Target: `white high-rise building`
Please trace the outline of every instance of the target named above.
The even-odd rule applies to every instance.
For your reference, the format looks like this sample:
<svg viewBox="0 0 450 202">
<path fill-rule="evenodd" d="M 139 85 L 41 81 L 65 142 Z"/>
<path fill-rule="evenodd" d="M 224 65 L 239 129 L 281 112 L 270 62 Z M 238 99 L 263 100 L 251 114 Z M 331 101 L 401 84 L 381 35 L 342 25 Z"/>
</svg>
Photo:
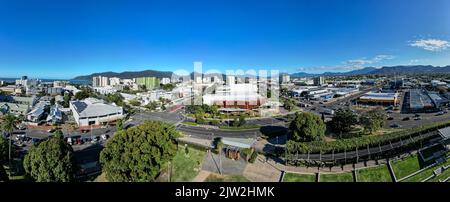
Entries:
<svg viewBox="0 0 450 202">
<path fill-rule="evenodd" d="M 113 78 L 109 78 L 109 85 L 112 86 L 116 86 L 121 84 L 121 79 L 117 77 L 111 77 Z"/>
<path fill-rule="evenodd" d="M 99 77 L 93 77 L 93 83 L 92 83 L 94 87 L 104 87 L 109 85 L 109 78 L 107 77 L 101 76 L 97 76 Z"/>
</svg>

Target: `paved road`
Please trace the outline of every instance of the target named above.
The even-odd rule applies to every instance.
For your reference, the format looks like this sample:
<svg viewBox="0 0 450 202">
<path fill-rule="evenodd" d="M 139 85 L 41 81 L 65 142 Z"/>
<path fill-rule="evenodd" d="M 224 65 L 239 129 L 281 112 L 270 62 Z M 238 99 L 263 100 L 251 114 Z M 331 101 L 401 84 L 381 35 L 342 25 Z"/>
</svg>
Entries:
<svg viewBox="0 0 450 202">
<path fill-rule="evenodd" d="M 221 129 L 204 128 L 195 126 L 181 125 L 181 124 L 176 127 L 185 134 L 193 137 L 205 139 L 209 139 L 217 137 L 229 137 L 250 138 L 255 138 L 261 135 L 260 129 L 259 128 L 255 129 L 251 129 L 235 131 L 219 130 Z"/>
</svg>

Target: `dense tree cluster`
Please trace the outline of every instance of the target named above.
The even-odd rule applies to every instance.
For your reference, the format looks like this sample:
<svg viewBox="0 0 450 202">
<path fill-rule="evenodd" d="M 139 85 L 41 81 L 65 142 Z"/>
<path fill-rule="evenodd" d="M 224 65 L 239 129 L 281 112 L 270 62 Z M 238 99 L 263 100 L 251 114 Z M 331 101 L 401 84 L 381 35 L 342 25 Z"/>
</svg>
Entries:
<svg viewBox="0 0 450 202">
<path fill-rule="evenodd" d="M 30 177 L 39 182 L 66 182 L 74 180 L 75 166 L 75 161 L 72 147 L 68 143 L 63 140 L 61 136 L 58 135 L 51 137 L 47 140 L 41 142 L 31 148 L 27 154 L 24 159 L 24 167 L 25 171 Z"/>
<path fill-rule="evenodd" d="M 352 127 L 358 123 L 358 116 L 350 110 L 348 109 L 337 109 L 332 119 L 329 123 L 332 130 L 336 133 L 341 137 L 352 130 Z"/>
<path fill-rule="evenodd" d="M 125 130 L 117 131 L 115 135 L 107 142 L 106 146 L 102 151 L 100 155 L 100 161 L 107 179 L 112 182 L 147 182 L 155 180 L 168 161 L 171 161 L 177 152 L 176 139 L 179 135 L 179 133 L 174 126 L 158 121 L 147 121 L 142 124 Z"/>
<path fill-rule="evenodd" d="M 367 133 L 371 133 L 370 134 L 382 128 L 385 122 L 385 114 L 383 110 L 379 108 L 376 109 L 372 110 L 371 110 L 361 115 L 360 120 L 360 124 L 364 127 L 364 131 Z"/>
<path fill-rule="evenodd" d="M 297 113 L 296 116 L 289 126 L 289 139 L 296 142 L 302 142 L 317 141 L 322 139 L 325 133 L 326 127 L 324 123 L 320 117 L 316 115 L 311 113 L 304 112 L 302 113 Z"/>
</svg>

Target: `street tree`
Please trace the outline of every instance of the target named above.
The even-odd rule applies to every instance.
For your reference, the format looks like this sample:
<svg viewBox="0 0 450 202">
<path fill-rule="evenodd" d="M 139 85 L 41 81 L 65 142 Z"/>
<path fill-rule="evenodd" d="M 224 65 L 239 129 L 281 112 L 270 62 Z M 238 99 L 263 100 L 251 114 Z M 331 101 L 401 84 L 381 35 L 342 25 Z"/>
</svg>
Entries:
<svg viewBox="0 0 450 202">
<path fill-rule="evenodd" d="M 321 140 L 325 133 L 326 127 L 324 123 L 319 116 L 306 112 L 301 113 L 297 113 L 295 119 L 290 123 L 289 130 L 289 139 L 298 142 L 303 142 L 316 141 Z"/>
<path fill-rule="evenodd" d="M 41 142 L 36 145 L 32 146 L 28 153 L 25 157 L 23 163 L 26 174 L 38 182 L 68 182 L 74 180 L 75 166 L 75 161 L 72 147 L 60 137 L 56 136 L 52 136 L 47 140 Z"/>
<path fill-rule="evenodd" d="M 125 130 L 119 131 L 109 140 L 100 155 L 100 161 L 104 172 L 108 181 L 115 182 L 144 182 L 155 181 L 160 172 L 175 155 L 177 151 L 176 138 L 179 137 L 179 133 L 174 126 L 160 121 L 147 121 L 142 124 Z"/>
<path fill-rule="evenodd" d="M 347 133 L 351 131 L 352 127 L 358 123 L 358 116 L 350 110 L 348 109 L 337 109 L 332 119 L 329 123 L 331 127 L 331 129 L 341 137 L 345 133 Z"/>
</svg>

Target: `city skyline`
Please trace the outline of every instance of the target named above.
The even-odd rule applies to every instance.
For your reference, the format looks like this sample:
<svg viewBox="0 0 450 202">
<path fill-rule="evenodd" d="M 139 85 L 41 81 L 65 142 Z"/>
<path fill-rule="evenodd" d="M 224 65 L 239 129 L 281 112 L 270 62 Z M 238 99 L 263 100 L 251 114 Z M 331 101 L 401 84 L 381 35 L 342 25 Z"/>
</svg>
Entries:
<svg viewBox="0 0 450 202">
<path fill-rule="evenodd" d="M 12 1 L 0 1 L 0 61 L 1 77 L 19 77 L 25 74 L 32 78 L 69 79 L 77 76 L 100 72 L 140 71 L 149 69 L 161 71 L 174 71 L 180 69 L 193 70 L 192 63 L 196 61 L 203 61 L 203 70 L 216 69 L 224 72 L 228 69 L 276 69 L 286 73 L 305 72 L 311 73 L 334 72 L 344 72 L 370 66 L 375 67 L 401 65 L 427 65 L 444 66 L 450 64 L 450 15 L 446 10 L 450 5 L 450 1 L 434 1 L 433 4 L 422 0 L 406 1 L 357 1 L 350 4 L 346 1 L 263 1 L 214 1 L 164 2 L 152 1 L 133 4 L 125 1 L 95 1 L 60 2 L 48 0 L 44 3 Z"/>
</svg>

